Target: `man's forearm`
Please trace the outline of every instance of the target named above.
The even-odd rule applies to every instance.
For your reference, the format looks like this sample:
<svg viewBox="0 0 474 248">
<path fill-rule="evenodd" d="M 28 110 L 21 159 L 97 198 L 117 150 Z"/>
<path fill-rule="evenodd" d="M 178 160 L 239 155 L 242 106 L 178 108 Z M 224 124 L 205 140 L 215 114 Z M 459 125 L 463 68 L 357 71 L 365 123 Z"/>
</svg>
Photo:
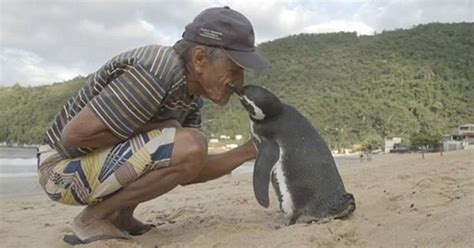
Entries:
<svg viewBox="0 0 474 248">
<path fill-rule="evenodd" d="M 255 159 L 256 155 L 256 151 L 253 143 L 254 142 L 250 141 L 245 144 L 239 147 L 224 153 L 218 154 L 209 155 L 205 166 L 200 173 L 190 184 L 204 182 L 218 178 L 229 173 L 243 163 L 250 160 Z"/>
<path fill-rule="evenodd" d="M 134 134 L 148 132 L 155 129 L 161 129 L 173 127 L 176 128 L 181 128 L 181 124 L 177 121 L 174 119 L 170 119 L 166 120 L 158 122 L 150 122 L 146 123 L 140 127 L 136 130 L 135 130 Z"/>
<path fill-rule="evenodd" d="M 121 142 L 121 139 L 111 133 L 112 132 L 106 131 L 102 131 L 95 134 L 85 137 L 81 137 L 74 140 L 75 143 L 71 145 L 66 143 L 64 145 L 67 147 L 73 146 L 76 147 L 102 148 L 112 146 Z"/>
<path fill-rule="evenodd" d="M 75 133 L 68 135 L 68 139 L 63 139 L 63 143 L 65 147 L 81 147 L 98 148 L 102 148 L 112 146 L 123 141 L 118 137 L 108 130 L 102 130 L 92 134 L 84 135 L 80 135 L 77 133 Z M 139 133 L 143 133 L 148 132 L 154 129 L 162 129 L 168 127 L 180 127 L 180 125 L 175 119 L 170 119 L 159 122 L 152 122 L 146 123 L 137 129 L 131 136 L 133 136 Z M 69 130 L 65 129 L 63 135 Z"/>
</svg>

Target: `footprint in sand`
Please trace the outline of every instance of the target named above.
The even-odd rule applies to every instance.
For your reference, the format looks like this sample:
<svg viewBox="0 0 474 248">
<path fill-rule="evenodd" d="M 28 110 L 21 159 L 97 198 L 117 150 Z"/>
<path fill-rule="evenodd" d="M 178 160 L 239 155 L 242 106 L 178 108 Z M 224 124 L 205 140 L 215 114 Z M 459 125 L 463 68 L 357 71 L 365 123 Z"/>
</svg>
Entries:
<svg viewBox="0 0 474 248">
<path fill-rule="evenodd" d="M 397 178 L 403 181 L 405 181 L 411 178 L 411 176 L 407 174 L 401 174 L 397 176 Z"/>
</svg>

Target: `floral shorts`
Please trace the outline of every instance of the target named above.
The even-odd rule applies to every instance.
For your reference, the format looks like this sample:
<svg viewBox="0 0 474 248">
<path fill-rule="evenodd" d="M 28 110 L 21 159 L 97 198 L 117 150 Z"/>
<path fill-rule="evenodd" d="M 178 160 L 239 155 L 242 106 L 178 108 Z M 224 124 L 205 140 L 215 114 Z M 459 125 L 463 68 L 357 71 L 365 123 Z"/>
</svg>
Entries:
<svg viewBox="0 0 474 248">
<path fill-rule="evenodd" d="M 39 146 L 38 155 L 38 171 L 40 184 L 51 199 L 58 202 L 71 205 L 90 205 L 96 203 L 105 197 L 119 190 L 134 181 L 143 174 L 149 171 L 168 166 L 170 161 L 174 143 L 175 131 L 174 127 L 161 130 L 153 130 L 147 133 L 139 134 L 110 148 L 95 151 L 89 154 L 73 159 L 66 159 L 48 145 Z"/>
</svg>

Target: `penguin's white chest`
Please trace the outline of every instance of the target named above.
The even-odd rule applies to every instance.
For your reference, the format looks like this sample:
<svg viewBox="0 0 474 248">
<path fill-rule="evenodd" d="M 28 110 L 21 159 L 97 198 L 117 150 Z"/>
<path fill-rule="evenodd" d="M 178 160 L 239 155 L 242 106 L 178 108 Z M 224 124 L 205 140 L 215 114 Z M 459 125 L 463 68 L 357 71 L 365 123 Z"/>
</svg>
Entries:
<svg viewBox="0 0 474 248">
<path fill-rule="evenodd" d="M 250 121 L 250 129 L 252 137 L 255 139 L 261 144 L 262 142 L 259 136 L 255 133 L 254 126 L 254 122 L 252 121 Z"/>
<path fill-rule="evenodd" d="M 281 200 L 280 205 L 281 209 L 287 216 L 291 216 L 293 214 L 294 208 L 293 200 L 288 187 L 287 180 L 285 173 L 283 169 L 283 161 L 284 151 L 279 145 L 279 157 L 277 161 L 273 166 L 271 171 L 270 176 L 273 175 L 273 179 L 277 182 L 275 186 L 279 189 L 274 189 L 281 193 Z M 262 141 L 261 138 L 255 133 L 254 122 L 250 120 L 250 128 L 251 134 L 261 145 Z"/>
<path fill-rule="evenodd" d="M 272 173 L 270 173 L 274 175 L 274 180 L 276 180 L 276 186 L 281 195 L 281 203 L 280 201 L 281 210 L 286 214 L 284 215 L 290 216 L 293 214 L 294 208 L 293 200 L 288 187 L 287 180 L 285 173 L 283 169 L 283 162 L 282 164 L 284 154 L 284 150 L 280 147 L 280 151 L 279 153 L 280 155 L 278 160 L 275 164 L 272 169 Z"/>
</svg>

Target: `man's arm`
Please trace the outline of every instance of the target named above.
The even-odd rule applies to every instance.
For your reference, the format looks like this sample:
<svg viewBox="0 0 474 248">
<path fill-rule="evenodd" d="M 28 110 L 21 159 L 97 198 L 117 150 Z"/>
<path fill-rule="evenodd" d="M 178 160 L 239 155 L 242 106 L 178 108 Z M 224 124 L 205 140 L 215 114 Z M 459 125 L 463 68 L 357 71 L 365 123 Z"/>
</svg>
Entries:
<svg viewBox="0 0 474 248">
<path fill-rule="evenodd" d="M 137 129 L 134 133 L 142 133 L 150 131 L 155 129 L 159 129 L 161 130 L 165 128 L 169 128 L 171 127 L 176 128 L 180 128 L 182 127 L 180 123 L 177 120 L 173 119 L 168 119 L 158 122 L 150 122 L 146 123 Z"/>
<path fill-rule="evenodd" d="M 64 147 L 83 147 L 98 148 L 107 147 L 118 143 L 122 140 L 110 132 L 103 122 L 93 113 L 89 106 L 85 106 L 77 115 L 66 124 L 62 131 L 62 139 Z"/>
<path fill-rule="evenodd" d="M 211 180 L 218 178 L 227 174 L 245 162 L 256 158 L 257 152 L 253 140 L 250 140 L 243 145 L 224 153 L 209 155 L 205 166 L 197 177 L 191 182 L 189 184 L 205 182 Z"/>
<path fill-rule="evenodd" d="M 92 111 L 89 106 L 85 106 L 74 118 L 67 123 L 62 132 L 62 139 L 64 147 L 79 147 L 102 148 L 111 146 L 121 142 L 122 140 L 111 132 L 107 127 Z M 174 118 L 159 122 L 152 122 L 146 123 L 137 129 L 134 133 L 148 132 L 154 129 L 162 129 L 168 127 L 182 127 Z"/>
</svg>

